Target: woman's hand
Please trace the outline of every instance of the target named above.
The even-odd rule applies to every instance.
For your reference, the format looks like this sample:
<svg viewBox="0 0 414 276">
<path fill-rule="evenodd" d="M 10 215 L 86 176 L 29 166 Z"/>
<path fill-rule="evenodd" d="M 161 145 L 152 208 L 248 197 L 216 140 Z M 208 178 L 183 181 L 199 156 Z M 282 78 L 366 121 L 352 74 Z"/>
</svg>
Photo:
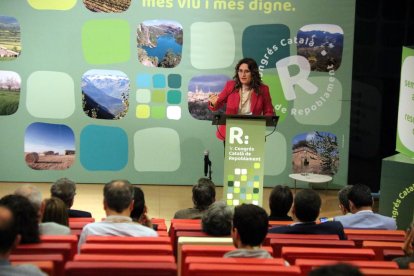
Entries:
<svg viewBox="0 0 414 276">
<path fill-rule="evenodd" d="M 209 97 L 209 102 L 210 106 L 214 107 L 216 105 L 218 98 L 219 97 L 215 94 L 211 94 Z"/>
<path fill-rule="evenodd" d="M 413 246 L 414 240 L 414 226 L 411 226 L 410 231 L 407 233 L 405 241 L 403 246 L 403 250 L 407 256 L 412 256 L 414 252 Z"/>
</svg>

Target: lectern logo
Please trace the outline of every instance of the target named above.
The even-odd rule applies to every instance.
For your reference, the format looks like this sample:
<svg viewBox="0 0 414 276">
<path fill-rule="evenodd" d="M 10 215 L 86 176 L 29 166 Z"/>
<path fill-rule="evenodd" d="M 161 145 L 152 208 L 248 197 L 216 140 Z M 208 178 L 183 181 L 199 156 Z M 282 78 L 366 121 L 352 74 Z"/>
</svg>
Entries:
<svg viewBox="0 0 414 276">
<path fill-rule="evenodd" d="M 236 142 L 241 145 L 243 144 L 248 145 L 249 143 L 249 136 L 247 135 L 246 134 L 243 138 L 243 129 L 239 127 L 231 127 L 230 130 L 230 134 L 229 143 L 231 144 L 235 144 Z"/>
</svg>

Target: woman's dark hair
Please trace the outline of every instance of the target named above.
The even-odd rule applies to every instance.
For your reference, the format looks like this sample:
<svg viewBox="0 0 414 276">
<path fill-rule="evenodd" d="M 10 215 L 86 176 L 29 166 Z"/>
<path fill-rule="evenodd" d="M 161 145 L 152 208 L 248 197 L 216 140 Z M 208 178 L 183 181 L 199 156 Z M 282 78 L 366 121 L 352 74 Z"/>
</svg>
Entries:
<svg viewBox="0 0 414 276">
<path fill-rule="evenodd" d="M 242 85 L 239 79 L 238 74 L 239 67 L 243 64 L 247 64 L 249 69 L 251 73 L 252 81 L 250 85 L 250 86 L 254 91 L 257 94 L 261 94 L 260 87 L 263 84 L 261 78 L 259 71 L 258 66 L 255 60 L 251 58 L 244 58 L 239 61 L 235 67 L 235 74 L 233 78 L 235 82 L 234 90 L 236 90 L 240 89 Z"/>
<path fill-rule="evenodd" d="M 21 236 L 21 244 L 37 243 L 40 242 L 39 234 L 38 215 L 34 207 L 27 198 L 19 195 L 7 195 L 0 199 L 0 205 L 5 206 L 11 210 L 13 214 L 15 220 L 15 224 L 17 231 Z"/>
<path fill-rule="evenodd" d="M 62 225 L 69 226 L 68 217 L 68 213 L 66 204 L 59 198 L 55 197 L 51 197 L 51 198 L 45 200 L 45 206 L 43 215 L 42 220 L 42 222 L 54 222 Z"/>
<path fill-rule="evenodd" d="M 130 216 L 133 220 L 134 221 L 139 221 L 140 218 L 144 211 L 145 203 L 144 193 L 140 187 L 135 186 L 133 187 L 134 191 L 134 202 L 133 209 L 131 212 Z"/>
</svg>

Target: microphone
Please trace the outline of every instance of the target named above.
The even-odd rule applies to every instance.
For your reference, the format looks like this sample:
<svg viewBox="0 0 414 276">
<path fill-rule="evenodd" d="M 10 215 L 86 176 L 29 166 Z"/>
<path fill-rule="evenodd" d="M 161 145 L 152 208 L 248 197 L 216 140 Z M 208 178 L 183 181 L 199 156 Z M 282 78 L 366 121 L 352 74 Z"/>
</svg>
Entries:
<svg viewBox="0 0 414 276">
<path fill-rule="evenodd" d="M 210 181 L 211 179 L 211 164 L 212 164 L 209 158 L 209 152 L 210 151 L 206 150 L 204 152 L 204 174 L 206 178 L 208 174 L 209 176 Z"/>
</svg>

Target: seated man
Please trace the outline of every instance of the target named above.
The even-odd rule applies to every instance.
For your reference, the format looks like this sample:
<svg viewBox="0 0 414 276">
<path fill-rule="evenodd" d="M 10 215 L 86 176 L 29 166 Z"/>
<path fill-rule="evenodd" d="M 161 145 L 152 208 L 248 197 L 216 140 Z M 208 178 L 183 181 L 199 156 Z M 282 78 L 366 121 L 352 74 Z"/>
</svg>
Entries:
<svg viewBox="0 0 414 276">
<path fill-rule="evenodd" d="M 210 206 L 204 214 L 201 223 L 202 227 L 202 231 L 212 236 L 226 236 L 230 235 L 233 216 L 233 211 L 231 207 L 227 206 L 225 202 L 221 201 L 217 201 L 210 205 Z"/>
<path fill-rule="evenodd" d="M 200 219 L 207 209 L 215 200 L 215 185 L 210 179 L 206 178 L 200 178 L 197 183 L 192 189 L 192 200 L 194 204 L 194 207 L 180 210 L 175 213 L 174 218 L 177 219 Z"/>
<path fill-rule="evenodd" d="M 338 192 L 339 207 L 343 215 L 351 214 L 350 208 L 349 205 L 348 195 L 351 189 L 352 189 L 352 185 L 348 185 L 344 187 Z"/>
<path fill-rule="evenodd" d="M 79 210 L 71 209 L 72 206 L 74 202 L 74 198 L 76 194 L 76 183 L 66 178 L 60 178 L 52 184 L 50 189 L 51 195 L 52 197 L 56 197 L 61 199 L 65 204 L 68 210 L 68 213 L 69 217 L 92 217 L 91 213 L 89 212 Z"/>
<path fill-rule="evenodd" d="M 274 227 L 269 230 L 269 233 L 298 234 L 337 234 L 341 240 L 346 240 L 343 227 L 341 223 L 333 221 L 318 224 L 315 222 L 319 215 L 321 206 L 321 199 L 319 195 L 316 191 L 309 189 L 305 189 L 296 193 L 292 209 L 292 213 L 295 223 L 285 226 Z"/>
<path fill-rule="evenodd" d="M 79 239 L 78 247 L 79 251 L 81 246 L 86 240 L 87 236 L 91 235 L 104 236 L 126 236 L 141 237 L 150 236 L 154 237 L 158 236 L 157 232 L 152 229 L 137 223 L 133 223 L 130 214 L 133 207 L 133 188 L 129 181 L 123 180 L 114 180 L 106 184 L 105 184 L 103 193 L 104 195 L 104 208 L 107 217 L 104 221 L 91 223 L 84 226 Z"/>
<path fill-rule="evenodd" d="M 242 204 L 242 205 L 235 207 L 233 219 L 232 236 L 234 245 L 237 249 L 226 253 L 223 257 L 229 258 L 233 257 L 256 258 L 273 258 L 267 251 L 260 248 L 267 234 L 268 228 L 268 217 L 266 211 L 260 207 L 250 204 Z"/>
<path fill-rule="evenodd" d="M 0 208 L 0 275 L 22 275 L 41 276 L 46 275 L 40 269 L 35 266 L 29 264 L 19 265 L 10 265 L 9 259 L 11 252 L 20 242 L 20 236 L 16 227 L 14 218 L 13 213 L 10 209 L 3 205 L 1 205 Z"/>
<path fill-rule="evenodd" d="M 34 207 L 37 213 L 37 217 L 39 224 L 39 231 L 41 235 L 70 235 L 71 231 L 69 227 L 53 222 L 42 222 L 43 214 L 44 214 L 45 202 L 42 201 L 42 195 L 40 191 L 36 186 L 29 184 L 25 184 L 16 190 L 14 194 L 19 195 L 26 197 L 31 203 Z"/>
<path fill-rule="evenodd" d="M 269 198 L 269 205 L 270 211 L 269 220 L 278 221 L 292 221 L 292 218 L 288 214 L 291 208 L 293 201 L 293 196 L 291 191 L 288 186 L 277 185 L 273 188 Z"/>
<path fill-rule="evenodd" d="M 334 221 L 340 221 L 345 228 L 373 229 L 386 229 L 393 230 L 397 229 L 396 221 L 392 218 L 378 214 L 376 214 L 372 211 L 373 201 L 370 188 L 368 186 L 359 184 L 360 185 L 354 185 L 348 193 L 348 197 L 350 208 L 352 215 L 347 215 L 334 217 Z"/>
</svg>

